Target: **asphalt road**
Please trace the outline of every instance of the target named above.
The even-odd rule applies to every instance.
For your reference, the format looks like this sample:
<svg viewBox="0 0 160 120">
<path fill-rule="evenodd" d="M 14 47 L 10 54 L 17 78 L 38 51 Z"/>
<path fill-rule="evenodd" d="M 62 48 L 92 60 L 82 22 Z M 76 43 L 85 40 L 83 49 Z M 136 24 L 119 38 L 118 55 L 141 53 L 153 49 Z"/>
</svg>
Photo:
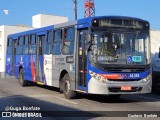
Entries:
<svg viewBox="0 0 160 120">
<path fill-rule="evenodd" d="M 134 95 L 122 95 L 119 99 L 113 100 L 115 99 L 111 99 L 107 96 L 97 95 L 89 95 L 81 94 L 77 99 L 69 100 L 65 99 L 63 94 L 59 94 L 59 90 L 56 88 L 36 85 L 32 85 L 27 87 L 22 87 L 18 84 L 18 80 L 16 79 L 10 78 L 6 78 L 4 79 L 0 78 L 0 111 L 4 113 L 7 109 L 7 112 L 12 112 L 12 114 L 15 109 L 18 112 L 22 112 L 24 108 L 25 109 L 31 109 L 31 110 L 36 109 L 35 112 L 42 112 L 42 118 L 23 118 L 23 119 L 27 119 L 32 120 L 30 119 L 41 120 L 41 119 L 50 120 L 58 119 L 70 120 L 74 119 L 79 120 L 79 119 L 84 120 L 103 120 L 107 119 L 111 120 L 120 119 L 124 120 L 127 119 L 137 119 L 135 120 L 142 119 L 149 119 L 147 120 L 156 119 L 160 119 L 160 118 L 153 118 L 153 115 L 154 111 L 160 111 L 160 94 L 156 94 Z M 134 116 L 135 112 L 127 112 L 128 111 L 149 111 L 153 113 L 151 114 L 146 112 L 146 115 L 151 115 L 146 118 L 145 118 L 143 113 L 140 112 L 136 113 L 140 117 Z M 125 112 L 120 113 L 118 112 L 113 112 L 115 111 L 125 111 L 128 117 L 107 117 L 104 115 L 118 116 L 118 114 L 124 114 Z M 2 118 L 0 115 L 0 120 L 4 119 L 13 120 L 11 119 L 16 120 L 22 119 L 18 117 L 14 118 Z M 92 111 L 104 111 L 102 112 L 90 112 Z M 25 110 L 25 113 L 29 111 Z M 141 115 L 142 115 L 144 116 L 142 118 Z M 157 112 L 155 112 L 156 116 Z M 73 115 L 72 117 L 70 116 Z"/>
</svg>

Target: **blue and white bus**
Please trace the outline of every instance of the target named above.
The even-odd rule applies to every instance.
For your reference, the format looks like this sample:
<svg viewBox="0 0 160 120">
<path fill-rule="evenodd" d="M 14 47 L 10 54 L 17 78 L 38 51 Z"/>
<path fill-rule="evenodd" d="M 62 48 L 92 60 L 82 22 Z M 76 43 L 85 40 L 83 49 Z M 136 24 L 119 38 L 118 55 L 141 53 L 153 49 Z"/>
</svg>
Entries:
<svg viewBox="0 0 160 120">
<path fill-rule="evenodd" d="M 10 35 L 9 34 L 8 39 L 6 61 L 6 74 L 17 77 L 21 86 L 26 86 L 30 82 L 35 82 L 39 84 L 57 87 L 61 89 L 59 91 L 64 93 L 65 97 L 69 99 L 75 97 L 76 93 L 80 92 L 92 94 L 104 94 L 112 96 L 119 96 L 122 94 L 133 94 L 150 93 L 151 91 L 152 82 L 150 52 L 150 37 L 149 32 L 150 26 L 148 21 L 137 18 L 118 16 L 103 16 L 99 17 L 90 17 L 71 22 L 46 27 Z"/>
</svg>

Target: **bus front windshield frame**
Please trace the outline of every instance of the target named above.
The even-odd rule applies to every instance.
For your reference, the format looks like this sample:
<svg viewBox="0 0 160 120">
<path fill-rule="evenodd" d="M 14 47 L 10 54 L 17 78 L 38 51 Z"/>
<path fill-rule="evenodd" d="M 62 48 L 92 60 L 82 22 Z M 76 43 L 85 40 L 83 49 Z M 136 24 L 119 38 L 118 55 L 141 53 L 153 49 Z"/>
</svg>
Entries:
<svg viewBox="0 0 160 120">
<path fill-rule="evenodd" d="M 118 64 L 125 65 L 145 65 L 150 64 L 151 60 L 150 55 L 150 42 L 149 33 L 145 32 L 130 32 L 126 33 L 122 32 L 112 32 L 98 31 L 94 31 L 92 35 L 92 44 L 91 48 L 90 61 L 101 64 L 113 64 L 120 65 Z"/>
</svg>

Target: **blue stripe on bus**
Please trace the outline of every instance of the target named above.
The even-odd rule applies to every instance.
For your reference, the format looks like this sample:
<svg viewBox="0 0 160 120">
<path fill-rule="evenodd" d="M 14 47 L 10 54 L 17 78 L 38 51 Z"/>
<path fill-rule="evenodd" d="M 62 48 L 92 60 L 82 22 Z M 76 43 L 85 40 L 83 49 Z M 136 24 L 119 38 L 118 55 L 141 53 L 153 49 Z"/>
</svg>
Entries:
<svg viewBox="0 0 160 120">
<path fill-rule="evenodd" d="M 82 90 L 87 91 L 87 87 L 79 86 L 78 85 L 78 90 L 81 90 L 84 91 Z"/>
<path fill-rule="evenodd" d="M 143 72 L 134 72 L 126 73 L 122 73 L 118 72 L 120 73 L 116 72 L 117 73 L 113 72 L 110 72 L 102 71 L 96 68 L 89 63 L 88 64 L 88 68 L 87 77 L 88 83 L 91 78 L 91 75 L 89 73 L 90 70 L 95 73 L 98 74 L 107 74 L 105 75 L 110 74 L 118 74 L 123 77 L 120 79 L 125 79 L 127 82 L 127 79 L 134 79 L 132 80 L 136 79 L 134 80 L 138 79 L 142 79 L 146 77 L 151 73 L 152 69 L 150 68 L 147 70 Z M 132 78 L 127 76 L 131 74 L 139 74 L 139 76 L 134 76 L 136 77 L 133 76 Z"/>
</svg>

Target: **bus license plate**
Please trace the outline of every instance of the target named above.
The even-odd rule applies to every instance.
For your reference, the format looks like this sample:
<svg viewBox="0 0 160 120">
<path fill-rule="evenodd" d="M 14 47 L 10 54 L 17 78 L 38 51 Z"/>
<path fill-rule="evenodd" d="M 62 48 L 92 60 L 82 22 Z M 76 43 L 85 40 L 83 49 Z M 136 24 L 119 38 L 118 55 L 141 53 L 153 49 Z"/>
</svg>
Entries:
<svg viewBox="0 0 160 120">
<path fill-rule="evenodd" d="M 121 90 L 122 90 L 126 91 L 131 90 L 131 86 L 121 86 Z"/>
</svg>

